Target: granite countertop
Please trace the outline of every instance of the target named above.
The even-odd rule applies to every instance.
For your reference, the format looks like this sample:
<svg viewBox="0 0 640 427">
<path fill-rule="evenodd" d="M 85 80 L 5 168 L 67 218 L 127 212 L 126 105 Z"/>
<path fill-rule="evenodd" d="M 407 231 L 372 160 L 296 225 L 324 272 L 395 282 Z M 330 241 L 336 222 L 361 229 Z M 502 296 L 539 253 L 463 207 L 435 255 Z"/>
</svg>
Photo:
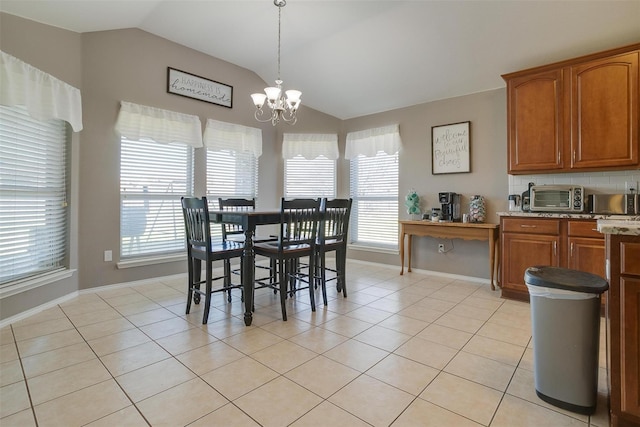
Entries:
<svg viewBox="0 0 640 427">
<path fill-rule="evenodd" d="M 498 216 L 524 217 L 545 218 L 557 218 L 580 219 L 605 220 L 615 220 L 619 222 L 631 221 L 640 222 L 640 215 L 635 216 L 633 215 L 611 215 L 603 214 L 581 213 L 560 213 L 538 212 L 506 211 L 508 212 L 497 212 Z"/>
<path fill-rule="evenodd" d="M 625 220 L 603 219 L 599 219 L 597 222 L 597 230 L 604 234 L 616 234 L 625 235 L 640 236 L 640 220 Z"/>
</svg>

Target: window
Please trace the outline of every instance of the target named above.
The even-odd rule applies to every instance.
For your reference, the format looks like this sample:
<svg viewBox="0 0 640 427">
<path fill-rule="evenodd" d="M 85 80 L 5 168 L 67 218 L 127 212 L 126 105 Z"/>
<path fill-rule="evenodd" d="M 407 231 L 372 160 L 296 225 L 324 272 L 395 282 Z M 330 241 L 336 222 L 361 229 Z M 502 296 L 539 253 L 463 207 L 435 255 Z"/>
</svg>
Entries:
<svg viewBox="0 0 640 427">
<path fill-rule="evenodd" d="M 283 156 L 285 160 L 284 177 L 284 198 L 318 198 L 323 197 L 336 198 L 336 160 L 338 156 L 337 134 L 291 134 L 285 133 L 283 139 Z"/>
<path fill-rule="evenodd" d="M 67 245 L 66 168 L 67 132 L 66 123 L 61 119 L 38 120 L 31 117 L 25 108 L 0 106 L 0 284 L 64 267 Z"/>
<path fill-rule="evenodd" d="M 351 242 L 365 246 L 375 246 L 385 248 L 394 249 L 398 248 L 398 153 L 390 155 L 380 151 L 375 157 L 366 157 L 360 154 L 356 159 L 351 159 L 350 170 L 351 179 L 350 183 L 353 202 L 351 218 Z"/>
<path fill-rule="evenodd" d="M 260 129 L 208 119 L 203 139 L 207 150 L 206 164 L 207 170 L 206 176 L 207 194 L 211 208 L 217 208 L 217 198 L 257 198 L 258 192 L 258 159 L 262 152 L 262 134 Z"/>
<path fill-rule="evenodd" d="M 121 230 L 121 258 L 177 252 L 185 250 L 184 223 L 181 205 L 181 197 L 193 195 L 193 148 L 182 144 L 161 144 L 147 140 L 134 141 L 123 137 L 121 143 L 120 200 Z"/>
<path fill-rule="evenodd" d="M 335 160 L 329 160 L 323 156 L 310 160 L 299 155 L 293 158 L 285 160 L 284 187 L 284 198 L 318 198 L 322 197 L 335 198 L 336 190 L 335 168 L 336 163 Z"/>
<path fill-rule="evenodd" d="M 398 151 L 400 144 L 399 126 L 394 125 L 387 127 L 349 133 L 347 137 L 346 157 L 350 160 L 350 192 L 353 200 L 350 229 L 352 243 L 357 245 L 394 250 L 398 248 Z"/>
<path fill-rule="evenodd" d="M 201 123 L 198 117 L 155 108 L 122 102 L 115 129 L 121 134 L 120 184 L 120 257 L 125 258 L 159 255 L 183 251 L 185 247 L 184 222 L 181 205 L 181 196 L 193 196 L 194 147 L 202 147 Z"/>
<path fill-rule="evenodd" d="M 207 195 L 211 201 L 217 203 L 217 198 L 256 198 L 258 193 L 258 160 L 251 152 L 223 151 L 218 151 L 207 148 Z"/>
</svg>

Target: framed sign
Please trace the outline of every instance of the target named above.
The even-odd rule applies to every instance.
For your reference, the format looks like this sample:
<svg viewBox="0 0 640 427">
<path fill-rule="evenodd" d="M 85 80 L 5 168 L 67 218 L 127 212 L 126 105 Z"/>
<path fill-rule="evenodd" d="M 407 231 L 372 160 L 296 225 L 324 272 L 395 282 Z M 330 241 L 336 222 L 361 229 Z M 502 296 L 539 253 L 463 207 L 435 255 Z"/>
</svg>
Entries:
<svg viewBox="0 0 640 427">
<path fill-rule="evenodd" d="M 232 108 L 232 97 L 233 87 L 225 84 L 169 67 L 168 66 L 167 92 L 223 106 L 228 108 Z"/>
<path fill-rule="evenodd" d="M 438 174 L 461 173 L 470 172 L 470 121 L 437 126 L 432 126 L 432 174 Z"/>
</svg>

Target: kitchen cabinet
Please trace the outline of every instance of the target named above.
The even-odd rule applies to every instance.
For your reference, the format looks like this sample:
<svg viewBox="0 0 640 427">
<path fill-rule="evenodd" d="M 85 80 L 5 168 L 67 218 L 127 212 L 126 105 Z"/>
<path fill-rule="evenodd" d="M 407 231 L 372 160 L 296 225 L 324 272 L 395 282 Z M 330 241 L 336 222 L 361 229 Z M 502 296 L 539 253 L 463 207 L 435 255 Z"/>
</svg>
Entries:
<svg viewBox="0 0 640 427">
<path fill-rule="evenodd" d="M 610 285 L 607 312 L 609 317 L 610 363 L 610 396 L 611 426 L 616 427 L 640 426 L 640 240 L 640 236 L 613 234 L 607 234 L 606 243 L 607 259 L 610 271 Z"/>
<path fill-rule="evenodd" d="M 640 166 L 638 138 L 640 75 L 639 69 L 640 43 L 630 46 L 522 71 L 503 75 L 507 85 L 508 145 L 508 174 L 545 173 L 627 169 Z"/>
<path fill-rule="evenodd" d="M 501 284 L 503 297 L 524 300 L 528 299 L 528 291 L 524 279 L 525 270 L 530 266 L 537 265 L 560 266 L 560 220 L 501 217 L 501 239 L 502 275 Z"/>
<path fill-rule="evenodd" d="M 596 220 L 557 218 L 515 217 L 501 217 L 501 260 L 502 272 L 501 280 L 503 297 L 528 301 L 528 292 L 524 279 L 524 273 L 527 268 L 536 265 L 559 266 L 587 272 L 605 277 L 605 244 L 603 235 L 596 230 Z"/>
</svg>

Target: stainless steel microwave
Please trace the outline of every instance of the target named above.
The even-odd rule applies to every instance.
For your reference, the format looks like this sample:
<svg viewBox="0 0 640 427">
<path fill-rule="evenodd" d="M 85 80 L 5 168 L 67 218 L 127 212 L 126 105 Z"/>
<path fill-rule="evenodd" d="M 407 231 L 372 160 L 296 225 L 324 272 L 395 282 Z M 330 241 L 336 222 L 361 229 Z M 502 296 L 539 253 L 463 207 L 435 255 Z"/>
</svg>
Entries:
<svg viewBox="0 0 640 427">
<path fill-rule="evenodd" d="M 584 190 L 583 186 L 567 185 L 541 185 L 537 186 L 533 185 L 530 190 L 530 210 L 536 212 L 565 212 L 572 213 L 583 212 L 585 199 Z"/>
</svg>

